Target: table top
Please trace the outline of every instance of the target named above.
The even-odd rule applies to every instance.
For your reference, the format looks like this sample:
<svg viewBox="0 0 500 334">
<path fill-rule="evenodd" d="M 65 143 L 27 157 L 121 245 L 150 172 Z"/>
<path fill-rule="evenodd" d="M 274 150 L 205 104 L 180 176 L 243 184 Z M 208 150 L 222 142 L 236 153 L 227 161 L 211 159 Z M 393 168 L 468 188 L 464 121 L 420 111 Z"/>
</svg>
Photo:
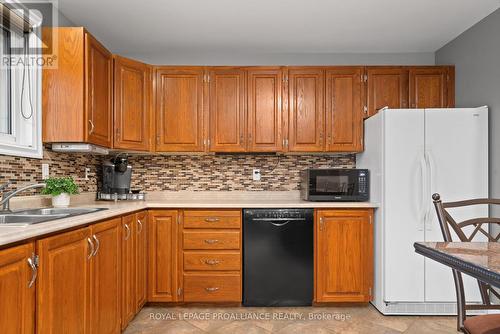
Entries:
<svg viewBox="0 0 500 334">
<path fill-rule="evenodd" d="M 493 286 L 500 287 L 500 243 L 496 242 L 418 242 L 414 244 L 416 252 L 459 271 L 465 274 L 469 275 Z"/>
</svg>

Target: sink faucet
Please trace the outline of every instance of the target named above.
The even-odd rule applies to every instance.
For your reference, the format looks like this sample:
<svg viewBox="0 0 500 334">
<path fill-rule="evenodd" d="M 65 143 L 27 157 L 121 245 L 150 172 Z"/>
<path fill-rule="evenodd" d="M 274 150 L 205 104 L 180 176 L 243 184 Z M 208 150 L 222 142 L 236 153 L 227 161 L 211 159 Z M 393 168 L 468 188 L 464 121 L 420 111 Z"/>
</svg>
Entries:
<svg viewBox="0 0 500 334">
<path fill-rule="evenodd" d="M 42 188 L 46 186 L 44 182 L 39 184 L 33 184 L 25 186 L 15 190 L 3 193 L 2 198 L 0 202 L 1 208 L 0 212 L 10 212 L 10 199 L 15 196 L 19 193 L 26 190 L 36 188 Z M 0 187 L 0 191 L 4 189 L 12 183 L 10 181 L 5 184 L 1 186 Z"/>
</svg>

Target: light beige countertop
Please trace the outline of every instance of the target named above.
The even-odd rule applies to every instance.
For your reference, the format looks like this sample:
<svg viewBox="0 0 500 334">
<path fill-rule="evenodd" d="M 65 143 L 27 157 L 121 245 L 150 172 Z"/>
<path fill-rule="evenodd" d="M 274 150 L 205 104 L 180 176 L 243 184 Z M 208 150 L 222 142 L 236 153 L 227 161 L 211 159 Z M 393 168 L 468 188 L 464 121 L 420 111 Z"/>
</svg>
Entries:
<svg viewBox="0 0 500 334">
<path fill-rule="evenodd" d="M 245 208 L 376 208 L 377 204 L 369 202 L 309 202 L 301 200 L 298 191 L 267 192 L 269 191 L 231 191 L 193 192 L 183 191 L 181 192 L 156 192 L 147 194 L 146 201 L 128 202 L 119 202 L 95 201 L 95 193 L 87 193 L 72 197 L 72 207 L 94 207 L 107 208 L 107 210 L 30 225 L 22 226 L 0 226 L 0 246 L 35 238 L 52 233 L 85 225 L 99 221 L 145 209 L 162 209 L 209 208 L 213 209 L 234 208 L 240 209 Z M 45 196 L 31 196 L 23 198 L 13 199 L 11 205 L 14 211 L 20 209 L 46 207 L 50 206 L 50 199 Z"/>
</svg>

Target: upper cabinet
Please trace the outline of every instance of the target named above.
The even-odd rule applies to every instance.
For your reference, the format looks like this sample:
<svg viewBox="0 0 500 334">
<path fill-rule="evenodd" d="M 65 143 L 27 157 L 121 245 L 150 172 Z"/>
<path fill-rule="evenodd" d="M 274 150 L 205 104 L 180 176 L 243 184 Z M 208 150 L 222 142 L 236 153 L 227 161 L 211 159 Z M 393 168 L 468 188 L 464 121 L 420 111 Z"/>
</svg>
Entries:
<svg viewBox="0 0 500 334">
<path fill-rule="evenodd" d="M 119 149 L 127 149 L 141 151 L 150 151 L 151 145 L 151 68 L 146 64 L 122 57 L 114 56 L 114 127 L 115 131 L 113 147 Z"/>
<path fill-rule="evenodd" d="M 111 148 L 112 139 L 112 55 L 94 38 L 82 27 L 76 28 L 47 28 L 58 34 L 57 55 L 57 68 L 44 68 L 42 78 L 43 142 L 86 142 Z"/>
<path fill-rule="evenodd" d="M 248 151 L 255 152 L 276 152 L 282 150 L 282 132 L 283 128 L 282 119 L 283 71 L 279 68 L 252 68 L 247 71 L 247 86 L 248 132 Z"/>
<path fill-rule="evenodd" d="M 454 68 L 449 66 L 433 66 L 431 67 L 420 67 L 410 68 L 409 73 L 409 94 L 410 108 L 439 108 L 454 107 Z"/>
<path fill-rule="evenodd" d="M 323 151 L 324 147 L 325 116 L 324 101 L 324 70 L 320 68 L 313 68 L 307 67 L 297 68 L 291 67 L 288 72 L 289 99 L 288 136 L 288 150 L 292 152 L 316 152 Z"/>
<path fill-rule="evenodd" d="M 111 54 L 82 27 L 69 28 L 45 28 L 43 41 L 49 46 L 55 39 L 50 37 L 52 32 L 57 33 L 57 67 L 43 69 L 42 99 L 43 107 L 43 142 L 85 142 L 119 150 L 154 152 L 220 152 L 225 153 L 260 152 L 359 152 L 363 150 L 363 118 L 372 116 L 382 108 L 441 108 L 454 106 L 454 66 L 303 66 L 290 67 L 270 66 L 231 67 L 177 66 L 153 66 Z"/>
<path fill-rule="evenodd" d="M 394 108 L 408 108 L 408 69 L 401 67 L 367 67 L 366 72 L 367 92 L 367 106 L 365 114 L 366 117 L 372 116 L 377 113 L 380 109 L 385 107 Z"/>
<path fill-rule="evenodd" d="M 331 152 L 358 152 L 362 151 L 363 143 L 362 137 L 363 133 L 362 98 L 361 92 L 362 88 L 363 67 L 340 67 L 326 70 L 326 134 L 327 138 L 326 143 L 326 151 Z"/>
<path fill-rule="evenodd" d="M 157 67 L 156 72 L 156 152 L 199 152 L 205 150 L 204 132 L 203 128 L 204 110 L 204 82 L 206 77 L 203 68 Z"/>
<path fill-rule="evenodd" d="M 208 77 L 209 85 L 209 110 L 210 151 L 221 152 L 242 152 L 246 151 L 246 101 L 245 76 L 245 71 L 241 69 L 223 68 L 214 68 L 209 71 Z"/>
</svg>

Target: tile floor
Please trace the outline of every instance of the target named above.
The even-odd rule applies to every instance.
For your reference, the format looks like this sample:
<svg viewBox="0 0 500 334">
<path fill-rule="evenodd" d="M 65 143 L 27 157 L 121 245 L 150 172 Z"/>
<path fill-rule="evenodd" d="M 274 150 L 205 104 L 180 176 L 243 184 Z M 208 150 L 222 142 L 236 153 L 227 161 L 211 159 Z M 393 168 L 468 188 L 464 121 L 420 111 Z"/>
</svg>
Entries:
<svg viewBox="0 0 500 334">
<path fill-rule="evenodd" d="M 154 334 L 173 333 L 178 334 L 189 333 L 244 334 L 293 333 L 313 333 L 324 334 L 347 333 L 352 334 L 359 333 L 380 334 L 384 333 L 432 334 L 457 333 L 455 317 L 443 316 L 382 316 L 372 305 L 357 307 L 267 308 L 219 307 L 168 307 L 148 306 L 143 309 L 130 324 L 126 330 L 125 334 L 150 333 Z"/>
</svg>

